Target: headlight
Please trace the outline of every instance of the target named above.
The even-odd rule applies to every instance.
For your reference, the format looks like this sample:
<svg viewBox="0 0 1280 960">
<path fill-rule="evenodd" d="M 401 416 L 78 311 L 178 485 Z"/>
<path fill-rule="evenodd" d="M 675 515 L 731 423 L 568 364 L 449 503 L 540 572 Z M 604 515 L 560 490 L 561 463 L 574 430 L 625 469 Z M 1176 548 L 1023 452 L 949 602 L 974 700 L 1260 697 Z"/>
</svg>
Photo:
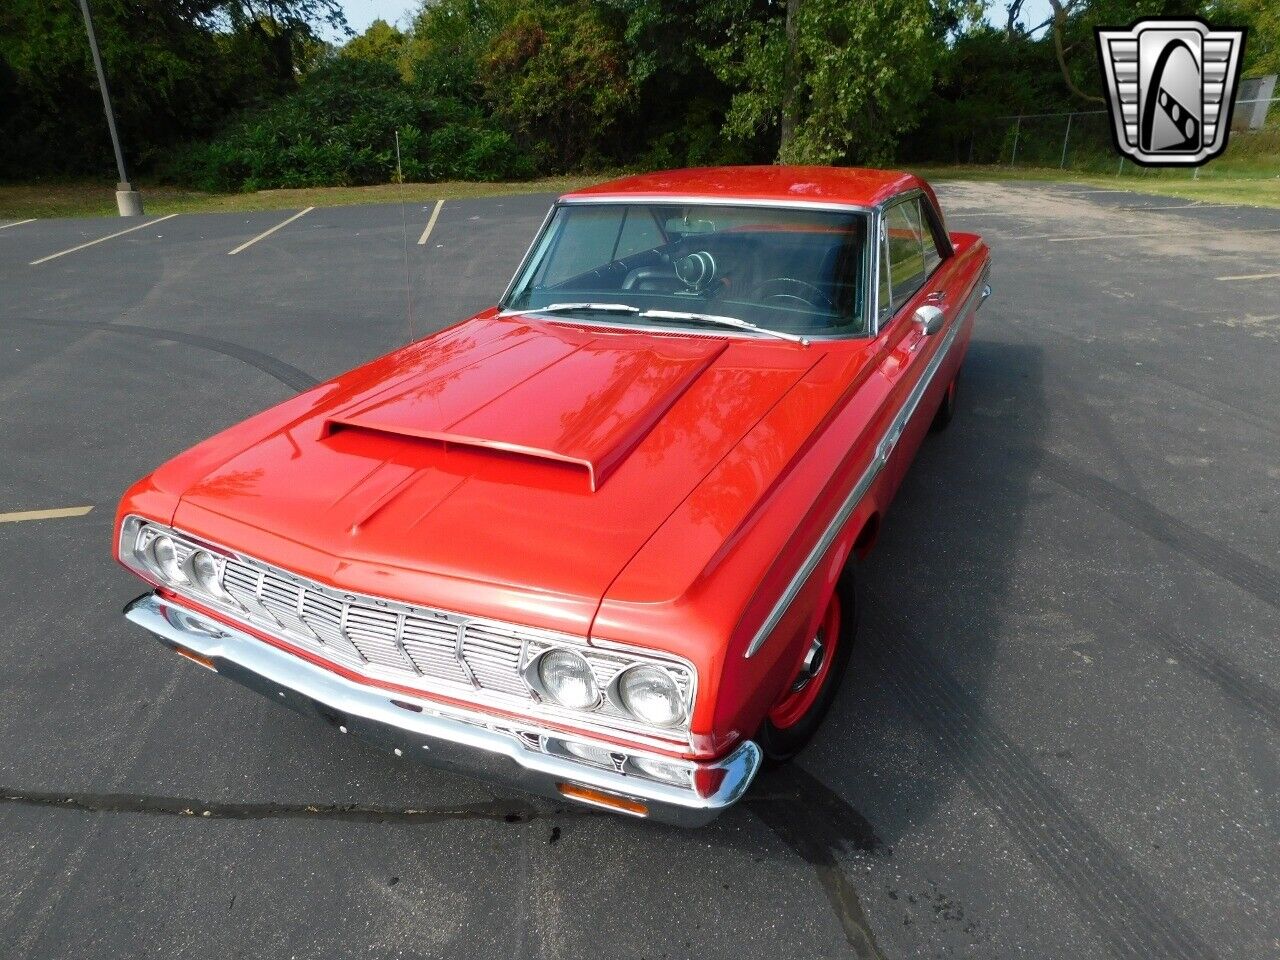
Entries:
<svg viewBox="0 0 1280 960">
<path fill-rule="evenodd" d="M 171 584 L 183 584 L 189 581 L 180 561 L 176 542 L 169 536 L 162 534 L 153 538 L 145 549 L 145 557 L 148 564 L 162 579 Z"/>
<path fill-rule="evenodd" d="M 537 667 L 538 678 L 545 692 L 560 705 L 573 709 L 588 709 L 595 706 L 600 700 L 600 692 L 589 664 L 581 655 L 563 648 L 556 648 L 540 656 Z"/>
<path fill-rule="evenodd" d="M 685 711 L 680 689 L 669 673 L 661 667 L 642 665 L 628 668 L 618 680 L 617 689 L 620 702 L 630 713 L 643 722 L 662 727 L 673 725 L 683 720 Z"/>
<path fill-rule="evenodd" d="M 191 582 L 199 589 L 213 597 L 225 601 L 231 600 L 221 583 L 219 562 L 216 557 L 206 550 L 196 549 L 189 557 L 186 564 L 186 571 Z"/>
</svg>

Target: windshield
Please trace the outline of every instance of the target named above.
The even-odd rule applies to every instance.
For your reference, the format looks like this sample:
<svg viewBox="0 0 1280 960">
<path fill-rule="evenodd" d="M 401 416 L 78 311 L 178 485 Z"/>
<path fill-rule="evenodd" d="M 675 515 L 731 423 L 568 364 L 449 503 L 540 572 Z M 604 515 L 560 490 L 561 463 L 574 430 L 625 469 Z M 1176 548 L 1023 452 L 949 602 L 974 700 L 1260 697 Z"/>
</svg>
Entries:
<svg viewBox="0 0 1280 960">
<path fill-rule="evenodd" d="M 867 219 L 866 213 L 731 205 L 664 203 L 572 203 L 558 207 L 521 269 L 503 307 L 510 310 L 539 311 L 622 324 L 728 325 L 724 319 L 796 335 L 858 335 L 866 333 Z"/>
</svg>

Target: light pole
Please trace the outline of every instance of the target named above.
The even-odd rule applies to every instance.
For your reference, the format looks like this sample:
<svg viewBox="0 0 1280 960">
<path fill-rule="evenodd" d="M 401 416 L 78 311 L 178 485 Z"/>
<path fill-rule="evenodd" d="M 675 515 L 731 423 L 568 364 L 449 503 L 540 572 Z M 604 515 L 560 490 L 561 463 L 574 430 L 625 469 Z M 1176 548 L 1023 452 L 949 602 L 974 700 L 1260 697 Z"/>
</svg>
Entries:
<svg viewBox="0 0 1280 960">
<path fill-rule="evenodd" d="M 104 110 L 115 156 L 119 177 L 116 193 L 117 204 L 120 216 L 143 216 L 143 207 L 140 194 L 132 189 L 128 179 L 104 71 L 96 39 L 92 18 L 87 0 L 79 0 L 85 23 L 90 47 L 103 101 Z"/>
</svg>

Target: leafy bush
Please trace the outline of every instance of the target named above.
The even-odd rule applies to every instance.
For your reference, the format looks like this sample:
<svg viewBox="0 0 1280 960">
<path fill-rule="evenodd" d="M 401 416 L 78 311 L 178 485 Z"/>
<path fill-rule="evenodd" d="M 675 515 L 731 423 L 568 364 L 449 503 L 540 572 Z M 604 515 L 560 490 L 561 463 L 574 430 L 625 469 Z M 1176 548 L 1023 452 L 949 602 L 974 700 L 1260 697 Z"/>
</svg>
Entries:
<svg viewBox="0 0 1280 960">
<path fill-rule="evenodd" d="M 307 76 L 298 91 L 242 118 L 208 143 L 187 147 L 166 170 L 167 178 L 207 190 L 224 191 L 386 183 L 394 179 L 396 168 L 394 133 L 400 130 L 402 167 L 406 179 L 418 180 L 448 177 L 491 180 L 528 176 L 529 168 L 509 136 L 475 115 L 469 123 L 447 123 L 427 134 L 434 124 L 432 107 L 404 84 L 395 66 L 385 60 L 336 58 Z"/>
</svg>

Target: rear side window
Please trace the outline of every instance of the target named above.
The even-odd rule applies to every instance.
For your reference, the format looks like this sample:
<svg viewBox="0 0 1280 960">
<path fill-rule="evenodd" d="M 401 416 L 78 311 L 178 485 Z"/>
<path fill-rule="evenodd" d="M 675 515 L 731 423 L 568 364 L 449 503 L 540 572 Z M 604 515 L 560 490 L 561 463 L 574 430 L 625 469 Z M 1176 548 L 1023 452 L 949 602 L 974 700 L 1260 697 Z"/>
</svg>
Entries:
<svg viewBox="0 0 1280 960">
<path fill-rule="evenodd" d="M 928 273 L 924 257 L 924 233 L 921 221 L 918 200 L 908 200 L 888 209 L 886 220 L 893 307 L 898 308 L 923 285 Z"/>
<path fill-rule="evenodd" d="M 933 225 L 926 216 L 918 196 L 895 204 L 885 211 L 880 242 L 880 309 L 882 317 L 898 309 L 917 292 L 942 261 L 945 253 L 940 249 Z"/>
</svg>

